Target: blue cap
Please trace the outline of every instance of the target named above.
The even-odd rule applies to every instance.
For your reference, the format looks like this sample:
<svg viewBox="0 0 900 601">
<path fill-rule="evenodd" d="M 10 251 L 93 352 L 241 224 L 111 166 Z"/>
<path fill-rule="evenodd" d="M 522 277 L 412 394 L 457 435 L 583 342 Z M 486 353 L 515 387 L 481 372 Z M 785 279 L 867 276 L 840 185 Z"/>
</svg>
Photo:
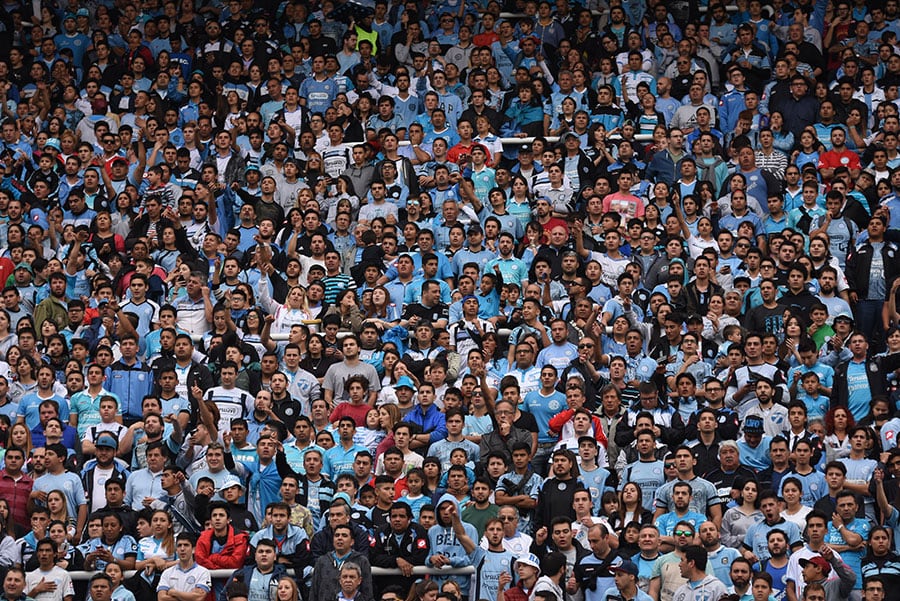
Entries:
<svg viewBox="0 0 900 601">
<path fill-rule="evenodd" d="M 412 389 L 410 390 L 415 390 L 415 386 L 412 380 L 409 376 L 404 376 L 400 377 L 394 386 L 395 389 L 402 387 L 406 387 Z"/>
<path fill-rule="evenodd" d="M 115 436 L 109 433 L 102 433 L 97 439 L 94 447 L 106 447 L 114 449 L 118 449 L 118 441 Z"/>
<path fill-rule="evenodd" d="M 635 563 L 627 559 L 613 565 L 608 569 L 611 571 L 619 571 L 636 576 L 640 573 Z"/>
<path fill-rule="evenodd" d="M 345 501 L 348 506 L 352 506 L 351 500 L 349 496 L 346 492 L 340 492 L 335 494 L 331 502 L 332 507 L 334 505 L 334 501 L 341 499 Z"/>
</svg>

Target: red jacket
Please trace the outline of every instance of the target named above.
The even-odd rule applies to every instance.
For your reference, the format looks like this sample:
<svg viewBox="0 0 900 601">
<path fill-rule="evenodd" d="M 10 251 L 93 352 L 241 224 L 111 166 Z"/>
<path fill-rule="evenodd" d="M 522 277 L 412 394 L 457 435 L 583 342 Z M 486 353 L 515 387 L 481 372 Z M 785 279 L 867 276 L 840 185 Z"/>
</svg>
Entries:
<svg viewBox="0 0 900 601">
<path fill-rule="evenodd" d="M 565 409 L 549 420 L 549 427 L 551 431 L 559 436 L 565 424 L 570 421 L 574 414 L 574 410 L 570 409 Z M 591 417 L 595 440 L 606 450 L 608 443 L 606 435 L 603 430 L 601 421 L 599 417 L 592 415 Z"/>
<path fill-rule="evenodd" d="M 199 535 L 195 550 L 195 559 L 198 564 L 208 569 L 239 569 L 244 565 L 249 549 L 249 535 L 245 532 L 235 532 L 233 526 L 229 526 L 227 541 L 223 549 L 219 553 L 211 554 L 213 529 L 206 530 Z"/>
<path fill-rule="evenodd" d="M 533 588 L 527 591 L 522 586 L 521 581 L 515 585 L 508 588 L 504 593 L 504 601 L 529 601 L 533 595 Z"/>
<path fill-rule="evenodd" d="M 24 524 L 29 523 L 27 504 L 31 492 L 33 487 L 33 479 L 24 472 L 17 482 L 5 470 L 0 470 L 0 498 L 7 500 L 10 511 L 10 517 L 17 524 Z"/>
</svg>

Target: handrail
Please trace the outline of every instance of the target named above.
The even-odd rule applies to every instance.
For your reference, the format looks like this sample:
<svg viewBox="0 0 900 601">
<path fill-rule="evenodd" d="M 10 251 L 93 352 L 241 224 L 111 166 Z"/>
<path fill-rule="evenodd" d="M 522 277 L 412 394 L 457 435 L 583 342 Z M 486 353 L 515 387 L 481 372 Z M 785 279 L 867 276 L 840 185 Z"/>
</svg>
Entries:
<svg viewBox="0 0 900 601">
<path fill-rule="evenodd" d="M 522 138 L 514 137 L 509 138 L 500 138 L 500 142 L 505 146 L 526 144 L 530 144 L 534 142 L 536 138 L 534 137 L 526 137 Z M 635 134 L 634 139 L 640 142 L 648 142 L 653 140 L 652 134 Z M 559 137 L 550 136 L 542 138 L 550 143 L 555 143 L 559 141 Z M 411 143 L 407 140 L 402 140 L 397 143 L 401 146 L 407 146 Z M 613 140 L 617 140 L 621 139 L 621 135 L 612 135 L 607 138 Z"/>
<path fill-rule="evenodd" d="M 412 570 L 413 575 L 471 575 L 475 573 L 474 566 L 467 566 L 460 568 L 451 568 L 441 569 L 422 566 L 415 566 Z M 73 571 L 68 573 L 70 577 L 73 581 L 86 581 L 99 572 L 93 571 Z M 397 569 L 374 567 L 371 568 L 372 576 L 392 576 L 401 575 L 401 571 Z M 228 578 L 237 570 L 222 569 L 209 570 L 211 578 Z M 139 572 L 136 570 L 131 570 L 124 573 L 126 579 Z M 293 569 L 288 569 L 287 574 L 294 576 Z"/>
<path fill-rule="evenodd" d="M 500 19 L 518 19 L 525 18 L 528 16 L 524 13 L 508 12 L 502 12 L 498 15 Z M 731 13 L 737 12 L 739 8 L 737 5 L 729 5 L 725 5 L 726 12 Z M 600 11 L 592 10 L 591 12 L 593 17 L 602 17 L 607 11 Z M 708 12 L 709 8 L 708 6 L 699 6 L 697 11 L 703 14 Z"/>
</svg>

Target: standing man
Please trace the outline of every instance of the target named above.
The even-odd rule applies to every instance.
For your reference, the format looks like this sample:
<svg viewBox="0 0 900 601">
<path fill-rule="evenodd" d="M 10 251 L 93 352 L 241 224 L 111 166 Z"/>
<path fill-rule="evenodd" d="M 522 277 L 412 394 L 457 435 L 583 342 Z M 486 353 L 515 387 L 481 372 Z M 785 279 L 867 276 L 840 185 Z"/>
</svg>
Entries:
<svg viewBox="0 0 900 601">
<path fill-rule="evenodd" d="M 341 351 L 343 355 L 343 361 L 331 365 L 326 372 L 322 386 L 325 400 L 330 406 L 350 400 L 344 388 L 344 384 L 350 376 L 359 375 L 365 376 L 369 383 L 368 403 L 371 407 L 375 407 L 375 401 L 381 388 L 381 380 L 373 366 L 362 361 L 359 356 L 359 340 L 356 336 L 351 334 L 341 339 Z"/>
<path fill-rule="evenodd" d="M 204 599 L 211 590 L 211 578 L 208 569 L 197 564 L 194 558 L 194 539 L 192 535 L 185 533 L 180 533 L 176 538 L 176 550 L 177 564 L 165 569 L 161 574 L 158 586 L 158 601 L 196 601 Z"/>
<path fill-rule="evenodd" d="M 76 532 L 83 532 L 87 517 L 87 504 L 83 486 L 79 477 L 73 473 L 66 471 L 64 463 L 68 457 L 68 451 L 63 444 L 57 443 L 48 445 L 45 450 L 46 473 L 35 480 L 31 496 L 32 500 L 46 506 L 47 494 L 55 490 L 63 492 L 67 502 L 69 515 L 77 517 Z"/>
<path fill-rule="evenodd" d="M 725 585 L 715 577 L 706 573 L 708 560 L 707 551 L 700 545 L 690 545 L 684 549 L 684 556 L 679 566 L 682 577 L 686 578 L 688 582 L 675 591 L 672 601 L 699 601 L 707 599 L 719 599 L 726 594 Z"/>
<path fill-rule="evenodd" d="M 900 263 L 897 259 L 900 249 L 895 243 L 886 241 L 884 235 L 888 224 L 883 217 L 876 215 L 871 217 L 867 227 L 868 239 L 849 254 L 847 259 L 846 274 L 850 290 L 850 301 L 853 308 L 857 327 L 860 332 L 864 332 L 871 341 L 871 350 L 873 354 L 881 352 L 883 348 L 884 329 L 881 311 L 892 289 L 893 282 L 900 273 Z"/>
<path fill-rule="evenodd" d="M 0 470 L 0 497 L 6 500 L 9 507 L 9 519 L 16 524 L 24 524 L 29 522 L 28 505 L 29 497 L 32 491 L 34 480 L 22 469 L 25 463 L 24 450 L 18 447 L 12 446 L 7 449 L 4 461 L 5 465 L 3 470 Z"/>
</svg>

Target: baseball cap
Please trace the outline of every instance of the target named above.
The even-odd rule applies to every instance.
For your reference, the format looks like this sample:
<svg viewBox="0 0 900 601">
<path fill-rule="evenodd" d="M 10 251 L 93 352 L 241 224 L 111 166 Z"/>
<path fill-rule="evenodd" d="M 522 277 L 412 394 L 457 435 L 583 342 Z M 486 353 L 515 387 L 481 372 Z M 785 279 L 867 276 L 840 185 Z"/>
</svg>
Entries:
<svg viewBox="0 0 900 601">
<path fill-rule="evenodd" d="M 808 559 L 800 559 L 799 562 L 801 567 L 805 567 L 811 564 L 818 567 L 822 570 L 823 574 L 827 576 L 831 571 L 831 566 L 821 555 L 817 555 Z"/>
<path fill-rule="evenodd" d="M 836 322 L 840 320 L 846 321 L 852 324 L 854 321 L 851 315 L 850 315 L 846 313 L 841 313 L 834 317 L 833 321 Z"/>
<path fill-rule="evenodd" d="M 90 17 L 90 13 L 88 9 L 86 8 L 79 8 L 76 13 L 76 17 Z"/>
<path fill-rule="evenodd" d="M 758 416 L 753 415 L 751 416 L 747 416 L 744 421 L 744 433 L 751 433 L 762 434 L 764 431 L 763 419 Z"/>
<path fill-rule="evenodd" d="M 114 449 L 118 449 L 118 441 L 112 434 L 106 433 L 102 433 L 98 438 L 95 444 L 96 447 L 105 447 Z"/>
<path fill-rule="evenodd" d="M 610 566 L 609 570 L 616 572 L 622 572 L 636 576 L 637 576 L 639 572 L 637 567 L 633 561 L 629 560 L 622 560 L 620 563 Z"/>
<path fill-rule="evenodd" d="M 56 138 L 49 138 L 45 143 L 44 148 L 52 148 L 58 151 L 61 151 L 61 146 L 60 141 Z"/>
<path fill-rule="evenodd" d="M 560 140 L 564 142 L 568 139 L 571 138 L 578 139 L 578 137 L 575 133 L 571 132 L 567 132 L 561 136 Z"/>
<path fill-rule="evenodd" d="M 522 144 L 522 145 L 518 147 L 518 152 L 521 153 L 529 153 L 529 154 L 533 152 L 532 146 L 529 144 Z"/>
<path fill-rule="evenodd" d="M 405 387 L 415 391 L 415 387 L 410 377 L 405 375 L 400 377 L 394 386 L 395 389 Z"/>
<path fill-rule="evenodd" d="M 15 269 L 24 269 L 28 271 L 29 273 L 34 274 L 33 269 L 31 265 L 29 263 L 25 262 L 19 262 L 21 263 L 17 264 Z"/>
<path fill-rule="evenodd" d="M 246 490 L 246 488 L 238 477 L 234 475 L 230 475 L 225 478 L 222 484 L 217 490 L 217 493 L 236 486 L 240 487 L 242 490 Z"/>
<path fill-rule="evenodd" d="M 540 575 L 540 562 L 537 556 L 533 553 L 529 553 L 524 555 L 517 558 L 514 563 L 516 564 L 520 563 L 522 564 L 531 566 L 537 569 Z"/>
<path fill-rule="evenodd" d="M 340 492 L 335 494 L 332 500 L 331 505 L 333 506 L 335 501 L 339 500 L 343 500 L 348 506 L 352 506 L 352 504 L 349 495 L 345 492 Z"/>
</svg>

